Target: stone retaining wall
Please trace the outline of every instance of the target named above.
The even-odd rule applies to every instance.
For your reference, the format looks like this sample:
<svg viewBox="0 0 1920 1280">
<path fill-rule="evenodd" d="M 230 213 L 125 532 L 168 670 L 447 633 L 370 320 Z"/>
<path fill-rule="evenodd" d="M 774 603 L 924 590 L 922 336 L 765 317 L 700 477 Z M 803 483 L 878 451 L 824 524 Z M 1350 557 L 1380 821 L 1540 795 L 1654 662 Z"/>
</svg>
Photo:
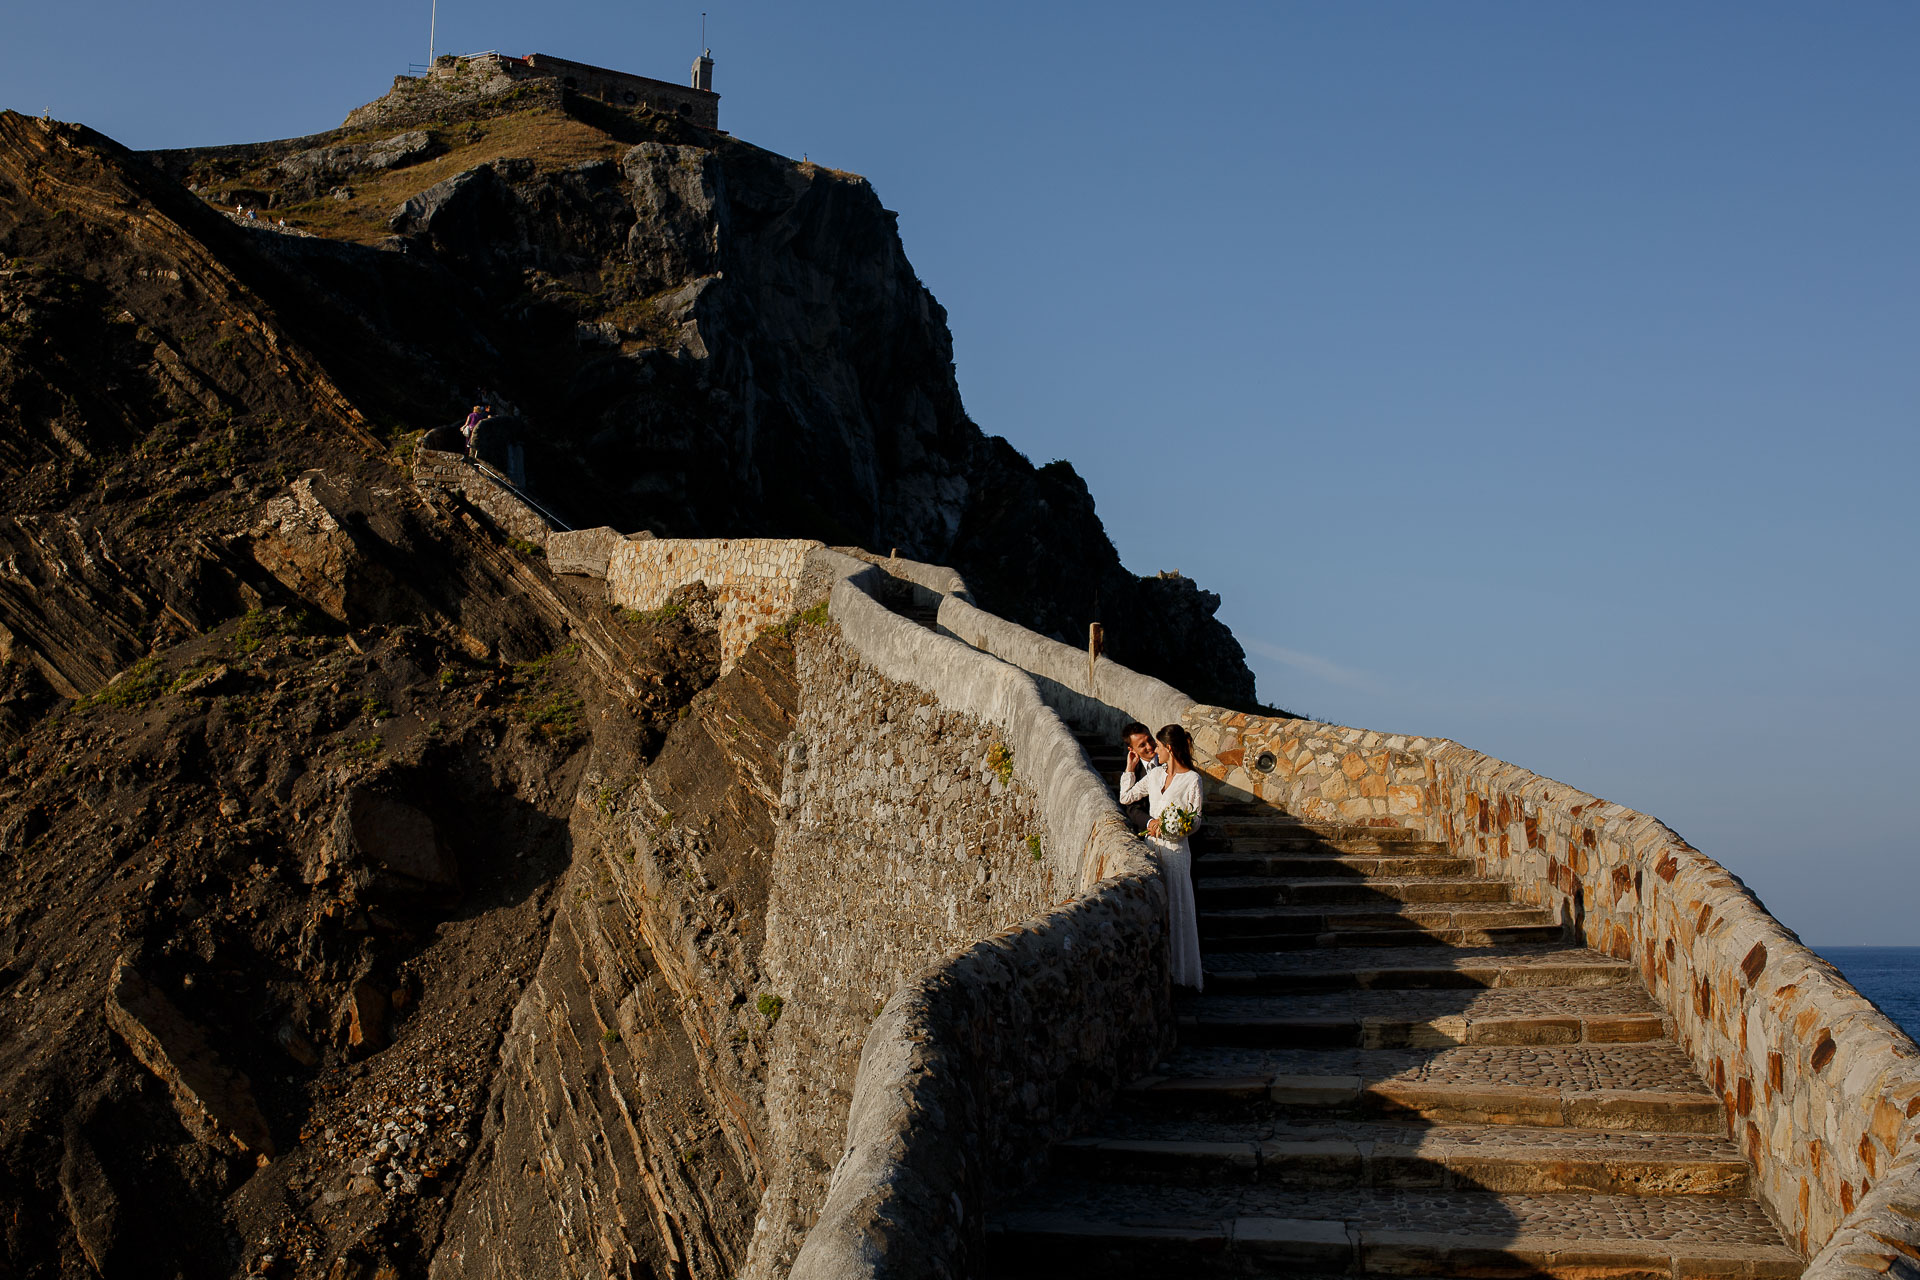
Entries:
<svg viewBox="0 0 1920 1280">
<path fill-rule="evenodd" d="M 1445 740 L 1406 737 L 1196 706 L 1187 720 L 1214 773 L 1230 789 L 1261 796 L 1308 820 L 1412 827 L 1474 858 L 1482 872 L 1517 884 L 1516 899 L 1551 909 L 1587 945 L 1637 964 L 1649 990 L 1672 1018 L 1677 1039 L 1725 1104 L 1732 1135 L 1756 1166 L 1756 1191 L 1792 1241 L 1814 1259 L 1806 1275 L 1826 1277 L 1912 1265 L 1920 1250 L 1920 1048 L 1769 914 L 1737 878 L 1653 818 Z"/>
<path fill-rule="evenodd" d="M 816 541 L 775 539 L 651 539 L 618 541 L 611 546 L 606 574 L 610 601 L 621 607 L 646 612 L 663 606 L 674 589 L 695 581 L 704 582 L 713 593 L 719 608 L 722 668 L 727 671 L 762 629 L 792 616 L 807 556 L 824 545 Z"/>
</svg>

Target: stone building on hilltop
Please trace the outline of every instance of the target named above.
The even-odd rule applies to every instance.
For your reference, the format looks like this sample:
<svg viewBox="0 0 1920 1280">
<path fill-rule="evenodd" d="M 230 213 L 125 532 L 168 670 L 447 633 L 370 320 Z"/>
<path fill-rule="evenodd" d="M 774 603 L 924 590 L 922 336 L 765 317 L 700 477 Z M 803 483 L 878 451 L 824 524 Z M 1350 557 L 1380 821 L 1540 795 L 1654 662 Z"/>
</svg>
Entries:
<svg viewBox="0 0 1920 1280">
<path fill-rule="evenodd" d="M 707 49 L 693 63 L 688 87 L 541 53 L 516 57 L 491 51 L 472 55 L 442 55 L 426 74 L 429 81 L 483 72 L 506 77 L 511 80 L 557 79 L 569 90 L 613 105 L 651 110 L 676 115 L 705 128 L 718 129 L 718 94 L 712 91 L 714 61 Z"/>
</svg>

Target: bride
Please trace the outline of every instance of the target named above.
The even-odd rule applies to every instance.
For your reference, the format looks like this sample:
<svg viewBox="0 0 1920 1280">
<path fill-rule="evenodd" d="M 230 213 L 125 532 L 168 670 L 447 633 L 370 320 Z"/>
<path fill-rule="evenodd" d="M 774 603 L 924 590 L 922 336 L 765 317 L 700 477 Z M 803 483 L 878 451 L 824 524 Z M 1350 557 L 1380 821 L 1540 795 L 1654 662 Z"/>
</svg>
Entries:
<svg viewBox="0 0 1920 1280">
<path fill-rule="evenodd" d="M 1141 760 L 1130 748 L 1121 781 L 1121 805 L 1146 799 L 1152 818 L 1146 829 L 1146 839 L 1160 857 L 1168 889 L 1170 918 L 1169 963 L 1173 984 L 1199 990 L 1203 981 L 1188 835 L 1199 825 L 1202 811 L 1201 776 L 1192 763 L 1191 737 L 1179 724 L 1169 724 L 1160 730 L 1156 740 L 1164 747 L 1163 762 L 1134 777 Z"/>
</svg>

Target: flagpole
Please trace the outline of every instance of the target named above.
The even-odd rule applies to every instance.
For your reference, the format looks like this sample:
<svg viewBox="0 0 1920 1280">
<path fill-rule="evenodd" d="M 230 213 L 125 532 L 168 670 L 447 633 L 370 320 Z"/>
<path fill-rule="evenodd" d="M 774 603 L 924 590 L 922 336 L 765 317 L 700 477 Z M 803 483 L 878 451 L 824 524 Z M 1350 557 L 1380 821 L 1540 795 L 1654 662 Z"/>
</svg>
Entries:
<svg viewBox="0 0 1920 1280">
<path fill-rule="evenodd" d="M 430 31 L 428 67 L 430 71 L 433 64 L 437 30 L 437 0 L 432 0 L 430 15 Z"/>
</svg>

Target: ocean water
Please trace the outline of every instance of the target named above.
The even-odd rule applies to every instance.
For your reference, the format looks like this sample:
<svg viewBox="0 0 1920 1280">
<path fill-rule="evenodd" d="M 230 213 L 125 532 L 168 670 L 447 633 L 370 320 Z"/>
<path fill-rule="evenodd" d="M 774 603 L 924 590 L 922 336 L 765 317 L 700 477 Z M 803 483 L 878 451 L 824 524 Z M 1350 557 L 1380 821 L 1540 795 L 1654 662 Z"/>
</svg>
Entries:
<svg viewBox="0 0 1920 1280">
<path fill-rule="evenodd" d="M 1850 983 L 1914 1038 L 1920 1041 L 1920 947 L 1818 947 L 1816 952 L 1836 966 Z"/>
</svg>

